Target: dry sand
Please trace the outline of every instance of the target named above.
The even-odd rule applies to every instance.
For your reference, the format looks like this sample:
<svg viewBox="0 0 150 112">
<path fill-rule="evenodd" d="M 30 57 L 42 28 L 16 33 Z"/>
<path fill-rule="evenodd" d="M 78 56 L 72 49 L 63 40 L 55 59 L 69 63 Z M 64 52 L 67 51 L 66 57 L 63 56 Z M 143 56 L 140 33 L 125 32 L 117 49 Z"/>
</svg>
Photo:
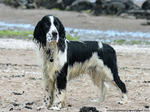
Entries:
<svg viewBox="0 0 150 112">
<path fill-rule="evenodd" d="M 150 80 L 149 76 L 150 70 L 150 47 L 126 46 L 116 46 L 112 46 L 116 49 L 117 53 L 118 60 L 119 74 L 121 78 L 125 83 L 127 87 L 129 100 L 128 104 L 122 105 L 116 104 L 119 99 L 119 93 L 114 85 L 110 85 L 110 89 L 108 91 L 107 97 L 104 103 L 94 103 L 90 101 L 97 98 L 99 93 L 98 88 L 93 85 L 88 75 L 84 75 L 74 80 L 72 80 L 68 83 L 67 92 L 67 100 L 65 109 L 62 109 L 62 112 L 76 112 L 83 106 L 92 106 L 96 107 L 99 111 L 105 112 L 105 110 L 142 110 L 149 111 L 150 101 Z M 9 40 L 4 39 L 3 41 L 5 45 L 0 44 L 0 85 L 0 111 L 6 112 L 10 110 L 26 112 L 29 111 L 36 111 L 37 107 L 41 106 L 43 102 L 44 92 L 43 83 L 40 71 L 37 65 L 36 56 L 36 51 L 32 49 L 34 48 L 32 41 L 25 42 L 21 40 L 16 41 L 21 44 L 16 45 L 15 41 L 11 39 Z M 44 109 L 40 111 L 48 112 L 50 110 Z M 19 93 L 22 95 L 17 95 L 14 93 Z M 27 103 L 32 103 L 28 106 Z M 21 47 L 24 46 L 24 48 Z"/>
</svg>

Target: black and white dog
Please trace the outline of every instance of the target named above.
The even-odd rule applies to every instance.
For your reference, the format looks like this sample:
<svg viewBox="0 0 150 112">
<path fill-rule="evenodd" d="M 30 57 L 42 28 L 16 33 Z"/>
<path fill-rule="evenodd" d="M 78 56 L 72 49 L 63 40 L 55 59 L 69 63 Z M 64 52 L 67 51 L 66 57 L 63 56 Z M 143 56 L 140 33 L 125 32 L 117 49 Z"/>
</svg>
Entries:
<svg viewBox="0 0 150 112">
<path fill-rule="evenodd" d="M 116 86 L 121 90 L 121 99 L 120 103 L 125 104 L 123 103 L 127 103 L 126 89 L 125 84 L 121 81 L 119 76 L 118 75 L 117 63 L 115 50 L 110 46 L 106 44 L 102 43 L 98 41 L 82 41 L 84 42 L 76 41 L 70 41 L 66 39 L 65 34 L 65 30 L 62 24 L 58 18 L 54 16 L 50 15 L 45 15 L 37 24 L 34 31 L 34 41 L 40 46 L 39 51 L 41 58 L 43 79 L 45 83 L 45 97 L 44 99 L 45 105 L 48 109 L 59 110 L 63 107 L 65 106 L 66 89 L 67 83 L 70 79 L 79 76 L 79 74 L 89 74 L 94 84 L 98 86 L 100 90 L 100 96 L 99 101 L 103 101 L 105 97 L 106 91 L 106 86 L 107 88 L 106 82 L 110 82 Z"/>
</svg>

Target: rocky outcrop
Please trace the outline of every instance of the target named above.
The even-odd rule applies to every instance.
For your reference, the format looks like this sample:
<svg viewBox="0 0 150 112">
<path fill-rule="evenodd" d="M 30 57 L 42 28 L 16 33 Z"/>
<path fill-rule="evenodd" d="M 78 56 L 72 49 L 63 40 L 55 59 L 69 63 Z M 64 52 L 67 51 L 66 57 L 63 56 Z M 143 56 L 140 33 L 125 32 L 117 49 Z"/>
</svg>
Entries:
<svg viewBox="0 0 150 112">
<path fill-rule="evenodd" d="M 150 10 L 150 0 L 146 0 L 142 5 L 143 6 L 141 6 L 143 10 Z"/>
<path fill-rule="evenodd" d="M 17 8 L 30 9 L 38 8 L 43 7 L 49 9 L 57 8 L 58 9 L 63 10 L 78 11 L 83 12 L 81 11 L 88 12 L 89 12 L 93 14 L 94 15 L 98 15 L 96 16 L 103 15 L 114 15 L 119 16 L 123 14 L 130 15 L 128 16 L 133 16 L 136 18 L 150 18 L 149 16 L 150 14 L 150 0 L 146 0 L 142 5 L 140 8 L 138 5 L 137 5 L 131 0 L 3 0 L 0 2 L 6 3 L 4 4 L 10 5 Z"/>
<path fill-rule="evenodd" d="M 75 1 L 70 4 L 70 5 L 66 7 L 68 10 L 80 11 L 89 10 L 93 10 L 94 8 L 95 2 L 94 2 L 91 0 L 75 0 Z"/>
<path fill-rule="evenodd" d="M 148 24 L 149 26 L 150 14 L 150 0 L 145 0 L 147 1 L 144 1 L 140 9 L 135 9 L 137 10 L 133 9 L 129 11 L 128 12 L 129 15 L 132 15 L 136 17 L 137 18 L 147 19 L 148 20 Z"/>
<path fill-rule="evenodd" d="M 14 6 L 12 7 L 19 8 L 19 7 L 25 9 L 30 9 L 37 8 L 36 2 L 33 0 L 4 0 L 4 3 L 7 5 Z"/>
<path fill-rule="evenodd" d="M 130 0 L 106 0 L 108 1 L 102 0 L 97 0 L 96 2 L 96 6 L 93 13 L 96 15 L 106 14 L 113 15 L 120 15 L 121 13 L 125 13 L 130 10 L 133 9 L 140 9 L 140 7 L 135 4 Z"/>
</svg>

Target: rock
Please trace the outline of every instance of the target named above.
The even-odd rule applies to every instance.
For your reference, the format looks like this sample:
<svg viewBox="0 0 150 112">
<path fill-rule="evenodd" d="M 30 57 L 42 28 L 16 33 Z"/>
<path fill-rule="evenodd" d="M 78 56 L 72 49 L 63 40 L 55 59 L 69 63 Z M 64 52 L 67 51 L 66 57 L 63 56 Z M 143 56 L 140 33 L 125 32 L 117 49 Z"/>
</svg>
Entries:
<svg viewBox="0 0 150 112">
<path fill-rule="evenodd" d="M 19 4 L 20 5 L 18 1 L 12 0 L 6 0 L 3 2 L 7 5 L 9 5 L 17 8 L 18 6 L 19 8 Z"/>
<path fill-rule="evenodd" d="M 13 108 L 10 108 L 9 111 L 13 111 Z"/>
<path fill-rule="evenodd" d="M 150 83 L 150 81 L 143 81 L 143 83 Z"/>
<path fill-rule="evenodd" d="M 14 108 L 15 106 L 19 106 L 19 104 L 15 103 L 13 103 Z"/>
<path fill-rule="evenodd" d="M 25 9 L 33 9 L 37 7 L 35 2 L 34 1 L 36 0 L 5 0 L 4 3 L 11 6 L 12 6 L 16 8 L 20 8 L 18 7 Z"/>
<path fill-rule="evenodd" d="M 92 0 L 75 0 L 71 5 L 66 8 L 69 10 L 79 11 L 88 10 L 92 10 L 94 7 L 94 3 L 90 1 Z"/>
<path fill-rule="evenodd" d="M 72 107 L 72 105 L 70 104 L 68 104 L 68 107 Z"/>
<path fill-rule="evenodd" d="M 37 7 L 36 3 L 30 3 L 26 5 L 26 8 L 29 9 L 33 9 L 37 8 Z"/>
<path fill-rule="evenodd" d="M 64 9 L 63 1 L 61 0 L 38 0 L 40 1 L 36 0 L 37 6 L 39 7 L 43 7 L 49 9 L 56 8 L 60 9 Z"/>
<path fill-rule="evenodd" d="M 14 95 L 23 95 L 24 94 L 24 90 L 22 93 L 12 92 Z"/>
<path fill-rule="evenodd" d="M 19 106 L 20 104 L 13 102 L 10 103 L 15 107 Z"/>
<path fill-rule="evenodd" d="M 38 80 L 34 77 L 29 77 L 30 80 Z"/>
<path fill-rule="evenodd" d="M 129 10 L 128 13 L 129 15 L 133 15 L 134 16 L 138 19 L 140 18 L 141 19 L 148 19 L 149 21 L 150 17 L 150 10 Z"/>
<path fill-rule="evenodd" d="M 25 105 L 33 105 L 35 103 L 33 102 L 27 102 L 29 103 L 25 103 Z"/>
<path fill-rule="evenodd" d="M 24 107 L 27 109 L 31 109 L 32 111 L 32 107 L 26 106 Z"/>
<path fill-rule="evenodd" d="M 68 9 L 69 7 L 75 0 L 63 0 L 63 3 L 64 7 Z"/>
<path fill-rule="evenodd" d="M 120 15 L 120 14 L 125 12 L 126 11 L 126 7 L 125 4 L 124 4 L 121 2 L 112 2 L 108 4 L 106 12 L 108 13 L 106 14 L 113 15 Z"/>
<path fill-rule="evenodd" d="M 119 16 L 125 13 L 126 14 L 128 14 L 128 16 L 123 16 L 121 17 L 133 19 L 136 18 L 146 19 L 150 20 L 150 13 L 149 15 L 150 7 L 150 0 L 146 0 L 142 5 L 142 7 L 140 7 L 137 5 L 131 0 L 2 0 L 5 4 L 10 5 L 17 8 L 27 9 L 31 9 L 43 7 L 44 8 L 51 9 L 56 8 L 62 10 L 68 10 L 75 11 L 92 13 L 92 14 L 97 16 L 102 15 L 114 15 Z"/>
<path fill-rule="evenodd" d="M 130 15 L 126 13 L 123 13 L 119 16 L 126 19 L 136 19 L 136 17 L 132 15 Z"/>
<path fill-rule="evenodd" d="M 143 106 L 148 109 L 150 107 L 147 105 Z"/>
<path fill-rule="evenodd" d="M 141 7 L 143 10 L 147 10 L 150 9 L 150 0 L 146 0 L 145 3 L 144 1 Z"/>
<path fill-rule="evenodd" d="M 94 107 L 82 107 L 79 112 L 100 112 Z"/>
<path fill-rule="evenodd" d="M 129 10 L 134 9 L 140 9 L 140 7 L 135 4 L 130 0 L 111 0 L 107 1 L 101 0 L 97 0 L 96 2 L 96 6 L 93 12 L 93 14 L 98 15 L 105 14 L 109 15 L 107 14 L 112 15 L 119 15 L 123 13 L 125 13 Z"/>
</svg>

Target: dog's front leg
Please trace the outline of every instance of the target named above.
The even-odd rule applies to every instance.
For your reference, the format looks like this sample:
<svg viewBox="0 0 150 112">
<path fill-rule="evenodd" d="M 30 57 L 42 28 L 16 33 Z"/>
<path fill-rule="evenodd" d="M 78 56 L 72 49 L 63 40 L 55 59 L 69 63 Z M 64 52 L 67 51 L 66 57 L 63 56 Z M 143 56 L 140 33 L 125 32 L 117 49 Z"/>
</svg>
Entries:
<svg viewBox="0 0 150 112">
<path fill-rule="evenodd" d="M 54 95 L 53 104 L 50 109 L 49 107 L 49 109 L 54 110 L 61 110 L 61 107 L 62 109 L 65 105 L 66 91 L 66 83 L 67 85 L 66 75 L 60 74 L 59 74 L 55 83 Z"/>
<path fill-rule="evenodd" d="M 47 79 L 49 80 L 46 80 L 45 85 L 45 92 L 44 103 L 47 108 L 50 108 L 53 102 L 54 86 L 54 84 L 52 80 L 51 79 Z"/>
<path fill-rule="evenodd" d="M 54 88 L 54 80 L 51 79 L 48 74 L 49 72 L 47 70 L 47 66 L 43 66 L 42 68 L 42 72 L 44 84 L 45 93 L 44 100 L 44 106 L 45 104 L 46 108 L 50 108 L 53 102 L 53 98 Z"/>
<path fill-rule="evenodd" d="M 45 68 L 47 67 L 42 67 L 44 68 L 42 73 L 43 77 L 44 84 L 44 88 L 45 92 L 44 90 L 45 95 L 43 99 L 44 101 L 43 105 L 37 108 L 37 110 L 39 110 L 46 107 L 48 110 L 52 105 L 53 101 L 54 89 L 54 80 L 50 79 L 48 73 L 46 69 Z"/>
<path fill-rule="evenodd" d="M 55 88 L 54 100 L 53 105 L 48 109 L 53 110 L 61 110 L 61 107 L 62 109 L 65 105 L 65 104 L 66 90 L 56 90 Z"/>
</svg>

